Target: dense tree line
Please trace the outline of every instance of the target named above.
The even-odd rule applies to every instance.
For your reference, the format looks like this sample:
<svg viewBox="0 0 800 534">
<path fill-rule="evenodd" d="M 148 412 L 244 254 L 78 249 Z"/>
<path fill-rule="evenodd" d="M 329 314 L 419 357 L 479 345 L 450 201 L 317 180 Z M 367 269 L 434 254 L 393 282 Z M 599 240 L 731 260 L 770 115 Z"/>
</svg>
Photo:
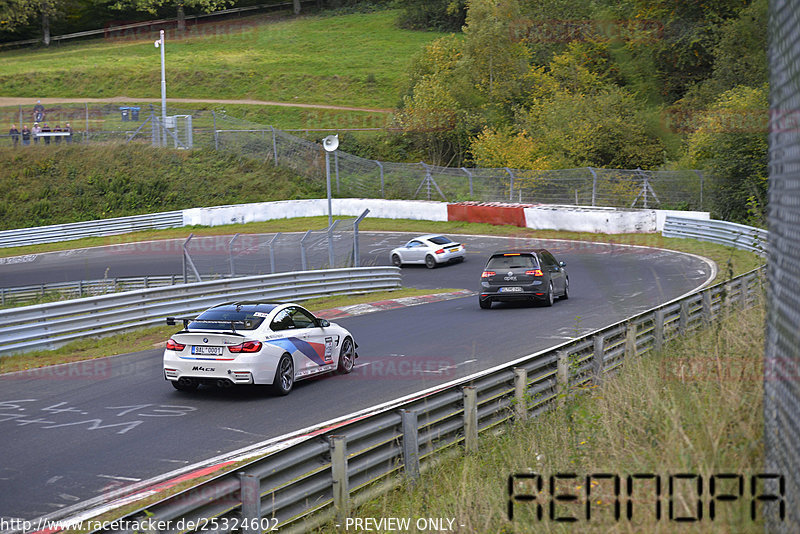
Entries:
<svg viewBox="0 0 800 534">
<path fill-rule="evenodd" d="M 427 160 L 442 164 L 545 169 L 586 166 L 648 169 L 686 167 L 705 169 L 715 184 L 711 195 L 715 214 L 734 220 L 756 222 L 763 220 L 766 194 L 767 80 L 766 53 L 767 0 L 633 0 L 613 1 L 521 0 L 469 0 L 425 4 L 440 11 L 424 15 L 434 29 L 463 8 L 465 16 L 462 30 L 432 42 L 411 65 L 409 87 L 402 103 L 401 120 L 406 129 L 405 142 L 426 153 Z M 419 6 L 411 1 L 407 13 L 419 13 Z"/>
</svg>

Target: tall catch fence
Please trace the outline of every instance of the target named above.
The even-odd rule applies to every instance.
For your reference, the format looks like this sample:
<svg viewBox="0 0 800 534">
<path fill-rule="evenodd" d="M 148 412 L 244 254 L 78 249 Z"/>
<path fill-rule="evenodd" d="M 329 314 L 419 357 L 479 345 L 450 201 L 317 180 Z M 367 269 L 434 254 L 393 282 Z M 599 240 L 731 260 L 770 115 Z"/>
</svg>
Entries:
<svg viewBox="0 0 800 534">
<path fill-rule="evenodd" d="M 259 234 L 236 234 L 232 236 L 191 236 L 179 247 L 173 247 L 176 253 L 183 255 L 183 280 L 187 282 L 229 277 L 269 274 L 283 272 L 364 266 L 359 264 L 358 231 L 359 224 L 370 210 L 366 210 L 357 218 L 335 220 L 329 227 L 298 232 Z"/>
<path fill-rule="evenodd" d="M 419 163 L 399 163 L 370 160 L 337 149 L 331 156 L 332 196 L 343 198 L 347 197 L 457 201 L 509 202 L 638 208 L 686 209 L 701 210 L 707 207 L 703 172 L 691 170 L 662 171 L 585 168 L 553 170 L 532 170 L 501 168 L 452 168 Z M 237 118 L 215 110 L 189 110 L 169 106 L 164 120 L 159 105 L 148 104 L 87 104 L 52 105 L 46 108 L 45 119 L 52 127 L 70 122 L 74 141 L 109 143 L 142 143 L 179 149 L 211 148 L 289 168 L 312 179 L 326 179 L 324 150 L 321 144 L 277 129 Z M 0 115 L 5 122 L 31 125 L 31 110 L 20 108 L 3 108 Z M 7 146 L 12 142 L 6 134 L 1 142 Z"/>
<path fill-rule="evenodd" d="M 766 329 L 764 391 L 766 470 L 786 475 L 786 518 L 783 522 L 775 513 L 768 517 L 767 531 L 772 532 L 800 532 L 800 262 L 800 137 L 796 119 L 800 104 L 800 0 L 775 0 L 770 3 L 770 94 L 769 183 L 769 252 L 768 273 L 770 289 Z M 787 128 L 786 124 L 794 124 L 794 128 Z"/>
</svg>

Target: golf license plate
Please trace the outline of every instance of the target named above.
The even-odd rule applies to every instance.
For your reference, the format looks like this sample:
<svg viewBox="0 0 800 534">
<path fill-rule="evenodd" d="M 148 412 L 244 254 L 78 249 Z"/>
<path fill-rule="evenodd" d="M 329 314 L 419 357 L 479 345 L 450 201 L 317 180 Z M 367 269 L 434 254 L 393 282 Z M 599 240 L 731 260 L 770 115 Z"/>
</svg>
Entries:
<svg viewBox="0 0 800 534">
<path fill-rule="evenodd" d="M 192 346 L 192 354 L 199 355 L 212 355 L 217 356 L 222 355 L 223 351 L 223 347 L 213 346 Z"/>
<path fill-rule="evenodd" d="M 499 288 L 498 292 L 522 292 L 524 288 L 516 286 L 512 286 L 510 287 L 503 287 Z"/>
</svg>

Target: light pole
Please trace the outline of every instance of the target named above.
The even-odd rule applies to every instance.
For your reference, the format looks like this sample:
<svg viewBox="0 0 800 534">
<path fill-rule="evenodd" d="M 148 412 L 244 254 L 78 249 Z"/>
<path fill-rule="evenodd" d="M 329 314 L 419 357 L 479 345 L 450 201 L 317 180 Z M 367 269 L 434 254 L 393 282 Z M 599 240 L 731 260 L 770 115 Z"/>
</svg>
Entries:
<svg viewBox="0 0 800 534">
<path fill-rule="evenodd" d="M 154 44 L 155 48 L 160 48 L 161 64 L 161 88 L 162 110 L 162 115 L 161 119 L 162 125 L 162 146 L 166 146 L 166 90 L 165 67 L 165 34 L 164 30 L 160 30 L 160 39 L 155 41 Z"/>
<path fill-rule="evenodd" d="M 332 208 L 331 187 L 330 164 L 330 153 L 335 151 L 339 146 L 338 134 L 336 135 L 329 135 L 323 139 L 323 146 L 325 150 L 326 170 L 326 180 L 327 192 L 329 228 L 332 226 Z"/>
</svg>

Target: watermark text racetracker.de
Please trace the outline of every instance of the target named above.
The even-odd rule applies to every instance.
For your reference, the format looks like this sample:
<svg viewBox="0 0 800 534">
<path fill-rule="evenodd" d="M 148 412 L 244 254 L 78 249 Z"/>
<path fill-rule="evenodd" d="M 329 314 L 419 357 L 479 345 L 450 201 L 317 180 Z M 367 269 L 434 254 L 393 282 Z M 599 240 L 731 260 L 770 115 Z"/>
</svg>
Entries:
<svg viewBox="0 0 800 534">
<path fill-rule="evenodd" d="M 82 520 L 78 521 L 41 519 L 35 520 L 27 520 L 15 518 L 0 518 L 0 531 L 15 531 L 32 532 L 72 530 L 79 532 L 88 531 L 103 531 L 107 530 L 129 532 L 154 532 L 175 531 L 184 532 L 189 531 L 204 532 L 233 531 L 238 530 L 242 531 L 261 532 L 277 531 L 279 520 L 275 518 L 245 519 L 237 517 L 202 518 L 194 520 L 183 519 L 175 520 L 157 520 L 151 517 L 138 520 L 119 519 L 115 520 Z"/>
</svg>

